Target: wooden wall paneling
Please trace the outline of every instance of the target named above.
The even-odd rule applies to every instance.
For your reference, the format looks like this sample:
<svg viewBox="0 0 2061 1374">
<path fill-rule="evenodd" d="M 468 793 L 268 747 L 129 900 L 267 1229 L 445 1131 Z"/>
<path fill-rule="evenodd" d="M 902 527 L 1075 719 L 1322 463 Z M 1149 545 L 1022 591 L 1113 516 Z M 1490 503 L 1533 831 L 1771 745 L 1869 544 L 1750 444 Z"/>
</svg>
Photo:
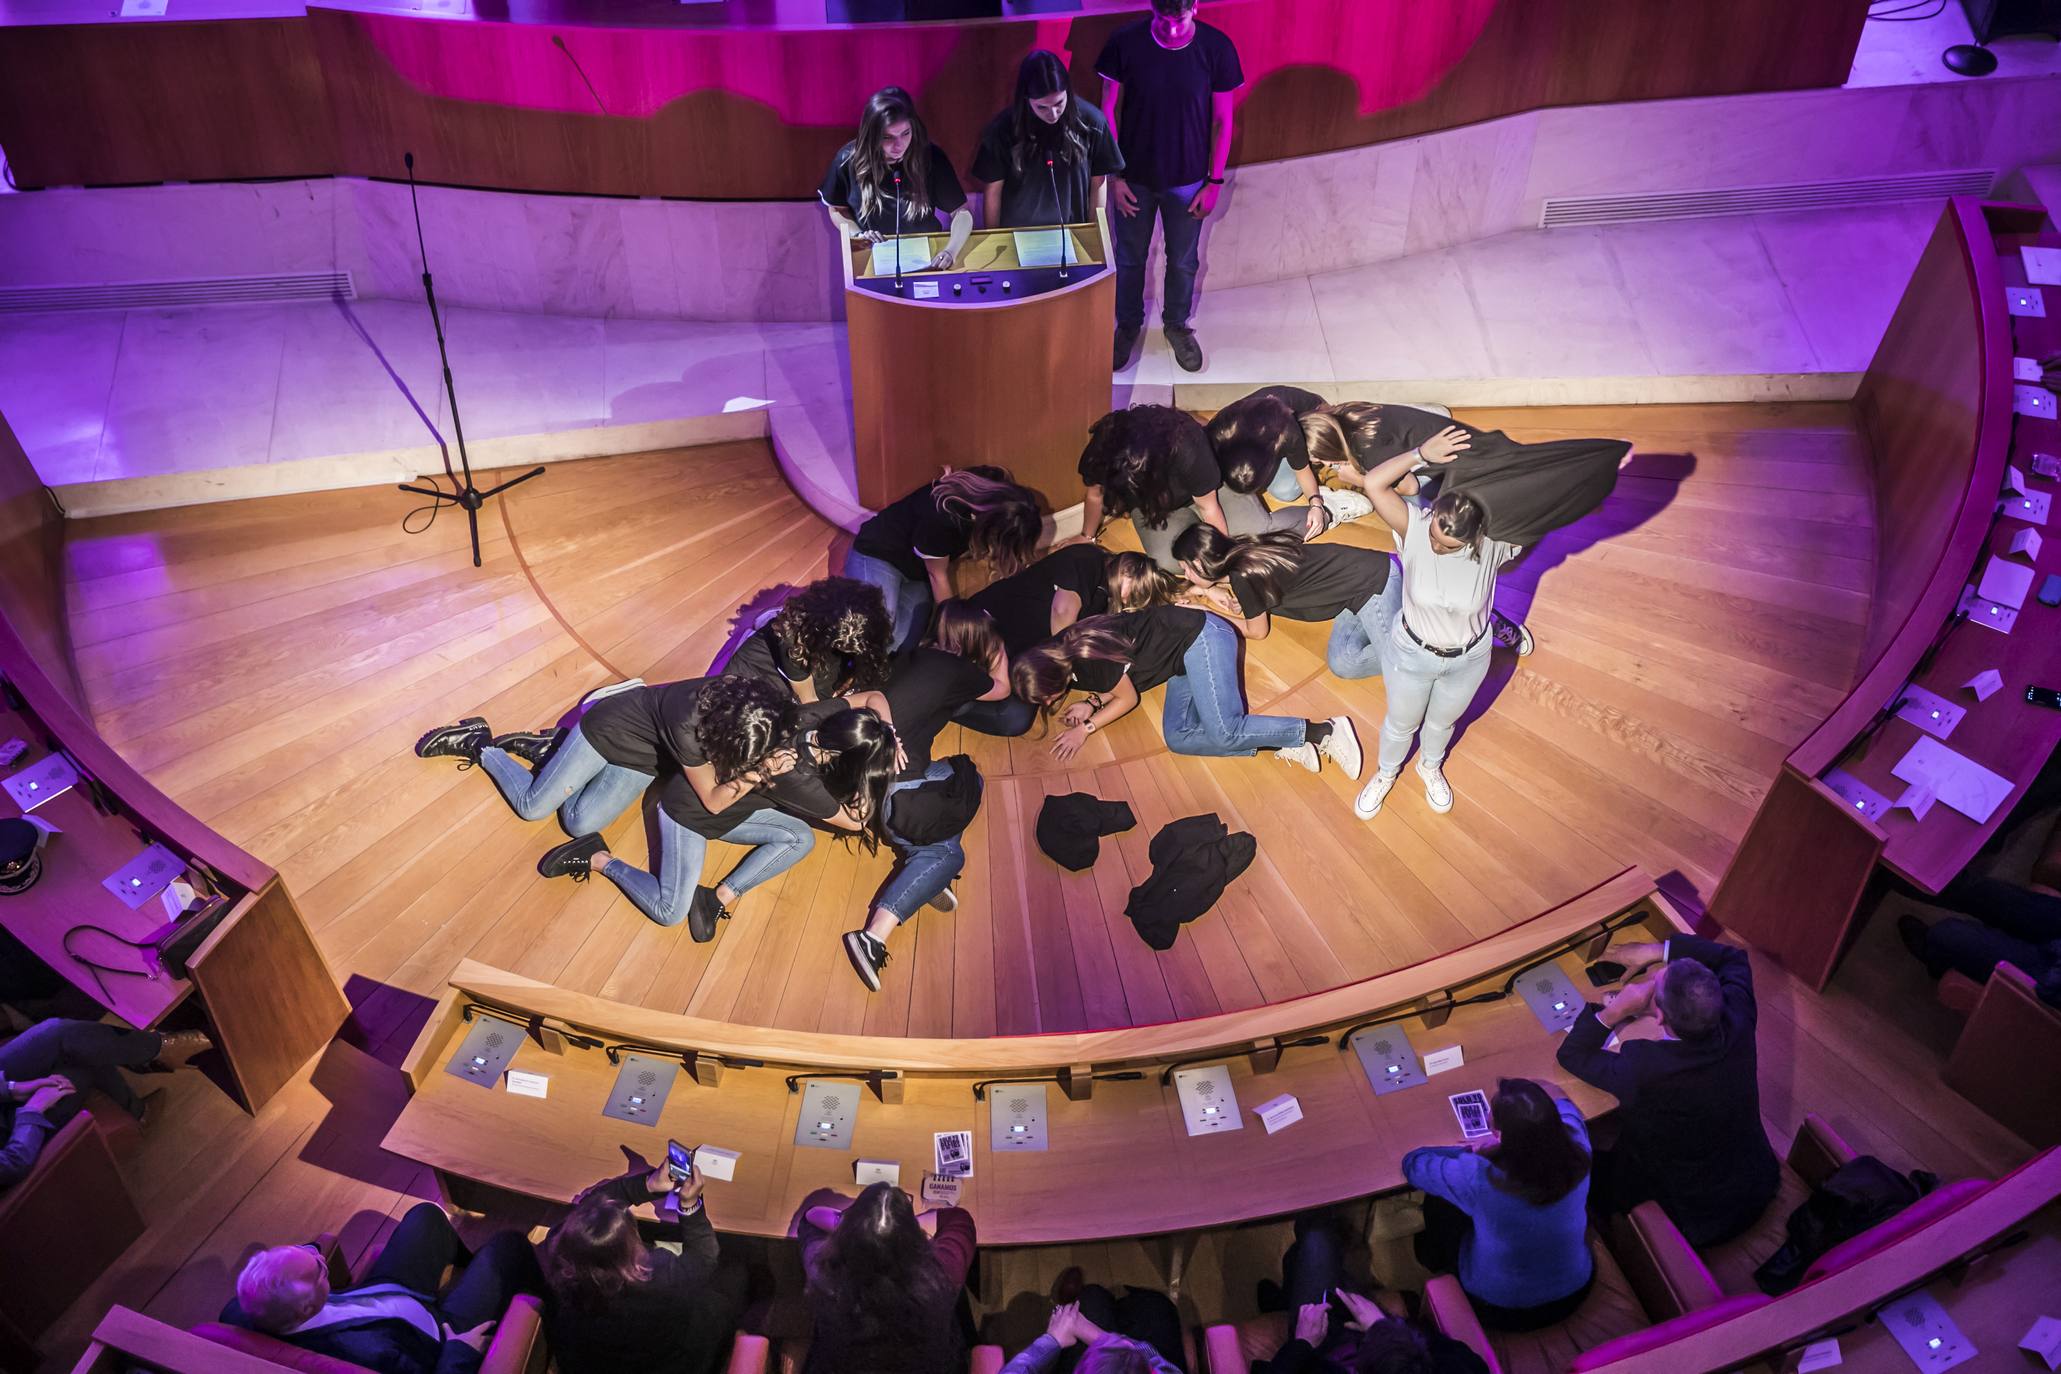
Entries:
<svg viewBox="0 0 2061 1374">
<path fill-rule="evenodd" d="M 66 605 L 63 553 L 63 517 L 4 417 L 0 415 L 0 612 L 54 687 L 75 708 L 83 707 L 84 697 L 75 670 Z"/>
<path fill-rule="evenodd" d="M 425 180 L 484 188 L 721 199 L 809 198 L 872 90 L 892 82 L 912 90 L 937 142 L 964 169 L 986 120 L 1007 103 L 1020 57 L 1040 45 L 1068 59 L 1081 95 L 1100 101 L 1094 59 L 1128 14 L 786 30 L 635 29 L 422 19 L 311 8 L 306 17 L 188 24 L 19 26 L 0 29 L 0 135 L 25 186 L 336 174 L 399 177 L 402 151 L 416 151 Z M 1663 6 L 1640 0 L 1227 0 L 1204 11 L 1239 44 L 1249 83 L 1241 93 L 1233 162 L 1265 161 L 1407 137 L 1546 106 L 1827 86 L 1846 80 L 1865 15 L 1865 0 L 1690 0 Z"/>
<path fill-rule="evenodd" d="M 0 1194 L 0 1306 L 7 1324 L 30 1340 L 42 1334 L 145 1229 L 145 1222 L 98 1122 L 83 1110 L 48 1138 L 28 1175 Z"/>
<path fill-rule="evenodd" d="M 341 1025 L 351 1010 L 284 883 L 275 876 L 262 888 L 246 897 L 196 951 L 189 970 L 247 1109 L 257 1111 L 315 1055 Z"/>
<path fill-rule="evenodd" d="M 2001 964 L 1993 970 L 1943 1070 L 1942 1077 L 1949 1086 L 2031 1144 L 2044 1149 L 2061 1143 L 2061 1011 L 2039 1000 L 2031 978 L 2010 964 Z"/>
<path fill-rule="evenodd" d="M 1821 782 L 1784 765 L 1711 899 L 1708 915 L 1729 931 L 1756 944 L 1813 987 L 1824 988 L 1852 931 L 1859 898 L 1882 851 L 1884 834 Z"/>
</svg>

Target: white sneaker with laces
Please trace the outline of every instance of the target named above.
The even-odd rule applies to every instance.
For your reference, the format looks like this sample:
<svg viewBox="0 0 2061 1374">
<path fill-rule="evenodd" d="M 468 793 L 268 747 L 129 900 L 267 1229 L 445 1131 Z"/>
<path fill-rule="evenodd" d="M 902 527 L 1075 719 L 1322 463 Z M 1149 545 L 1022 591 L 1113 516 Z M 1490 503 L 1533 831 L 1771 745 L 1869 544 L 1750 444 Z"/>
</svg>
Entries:
<svg viewBox="0 0 2061 1374">
<path fill-rule="evenodd" d="M 1338 765 L 1350 780 L 1358 781 L 1362 771 L 1364 760 L 1363 752 L 1354 724 L 1348 716 L 1341 715 L 1330 718 L 1331 731 L 1322 744 L 1317 746 L 1318 752 Z"/>
<path fill-rule="evenodd" d="M 951 887 L 947 886 L 925 904 L 932 909 L 946 913 L 955 912 L 958 905 L 955 893 Z"/>
<path fill-rule="evenodd" d="M 1392 772 L 1386 773 L 1378 772 L 1361 790 L 1355 800 L 1353 809 L 1356 816 L 1363 820 L 1371 820 L 1379 813 L 1387 795 L 1400 774 Z"/>
<path fill-rule="evenodd" d="M 1453 805 L 1453 793 L 1439 766 L 1426 767 L 1420 759 L 1416 769 L 1424 782 L 1427 802 L 1433 811 L 1442 814 L 1450 812 Z"/>
<path fill-rule="evenodd" d="M 1305 742 L 1294 746 L 1275 750 L 1278 758 L 1285 762 L 1299 765 L 1312 773 L 1318 773 L 1322 769 L 1318 746 Z"/>
<path fill-rule="evenodd" d="M 1341 524 L 1356 520 L 1372 513 L 1373 507 L 1372 500 L 1360 492 L 1336 488 L 1327 488 L 1319 491 L 1317 498 L 1330 512 L 1335 522 Z"/>
</svg>

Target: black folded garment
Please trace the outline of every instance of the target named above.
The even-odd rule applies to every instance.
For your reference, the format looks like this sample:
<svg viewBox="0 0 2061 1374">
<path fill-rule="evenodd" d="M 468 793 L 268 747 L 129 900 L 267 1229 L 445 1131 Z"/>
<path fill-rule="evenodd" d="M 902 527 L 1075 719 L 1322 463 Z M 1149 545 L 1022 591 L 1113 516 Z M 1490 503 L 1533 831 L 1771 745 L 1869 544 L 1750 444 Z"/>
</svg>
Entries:
<svg viewBox="0 0 2061 1374">
<path fill-rule="evenodd" d="M 1126 911 L 1144 942 L 1157 951 L 1172 948 L 1180 926 L 1205 914 L 1220 898 L 1225 888 L 1249 866 L 1256 854 L 1256 840 L 1248 833 L 1231 834 L 1214 813 L 1186 818 L 1166 826 L 1154 836 L 1149 849 L 1154 868 L 1147 881 L 1132 890 Z"/>
<path fill-rule="evenodd" d="M 1128 804 L 1122 801 L 1105 802 L 1083 791 L 1046 797 L 1036 825 L 1037 844 L 1051 859 L 1076 872 L 1090 868 L 1099 856 L 1099 837 L 1129 830 L 1135 826 L 1135 818 Z"/>
</svg>

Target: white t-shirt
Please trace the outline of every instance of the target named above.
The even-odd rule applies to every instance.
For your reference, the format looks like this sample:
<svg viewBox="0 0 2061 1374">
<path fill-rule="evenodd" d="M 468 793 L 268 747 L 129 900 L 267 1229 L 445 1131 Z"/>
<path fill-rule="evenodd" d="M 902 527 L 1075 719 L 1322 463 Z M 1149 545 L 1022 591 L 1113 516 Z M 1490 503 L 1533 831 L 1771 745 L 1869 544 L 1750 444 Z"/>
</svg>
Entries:
<svg viewBox="0 0 2061 1374">
<path fill-rule="evenodd" d="M 1400 644 L 1409 642 L 1404 623 L 1427 645 L 1450 650 L 1473 644 L 1487 626 L 1499 569 L 1522 550 L 1518 545 L 1482 539 L 1478 558 L 1463 550 L 1440 555 L 1430 544 L 1431 517 L 1414 505 L 1410 506 L 1407 531 L 1395 537 L 1401 560 L 1403 609 L 1392 635 Z"/>
</svg>

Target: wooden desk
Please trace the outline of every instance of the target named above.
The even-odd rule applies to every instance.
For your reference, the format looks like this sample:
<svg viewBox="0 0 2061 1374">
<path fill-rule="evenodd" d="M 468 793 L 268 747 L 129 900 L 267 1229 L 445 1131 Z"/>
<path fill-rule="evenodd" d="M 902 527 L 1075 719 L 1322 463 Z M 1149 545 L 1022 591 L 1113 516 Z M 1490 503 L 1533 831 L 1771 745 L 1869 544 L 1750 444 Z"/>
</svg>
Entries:
<svg viewBox="0 0 2061 1374">
<path fill-rule="evenodd" d="M 2061 738 L 2061 714 L 2025 703 L 2025 686 L 2061 683 L 2061 609 L 2044 607 L 2030 594 L 2009 636 L 1964 623 L 1949 632 L 1922 675 L 1918 670 L 1969 585 L 2025 523 L 1996 513 L 2007 464 L 2019 468 L 2035 491 L 2061 495 L 2061 485 L 2030 477 L 2033 452 L 2061 453 L 2061 425 L 2012 415 L 2012 356 L 2047 356 L 2061 348 L 2061 318 L 2012 317 L 2005 310 L 2005 287 L 2023 283 L 2022 244 L 2061 245 L 2061 236 L 2040 209 L 1956 199 L 1946 209 L 1856 399 L 1875 456 L 1878 543 L 1875 610 L 1859 680 L 1841 705 L 1786 759 L 1711 902 L 1711 916 L 1822 988 L 1852 936 L 1863 892 L 1880 865 L 1933 893 L 1951 881 L 1996 830 Z M 2014 781 L 2013 797 L 1980 823 L 1937 803 L 1922 820 L 1894 809 L 1871 822 L 1826 782 L 1843 772 L 1894 802 L 1905 786 L 1890 773 L 1921 733 L 1895 717 L 1875 726 L 1881 707 L 1900 698 L 1916 673 L 1916 682 L 1968 711 L 1945 746 Z M 2060 565 L 2061 525 L 2044 527 L 2033 589 Z M 1962 685 L 1988 667 L 2003 674 L 2004 688 L 1982 703 Z M 2061 288 L 2047 289 L 2061 317 Z"/>
<path fill-rule="evenodd" d="M 972 1130 L 976 1171 L 961 1190 L 988 1244 L 1063 1243 L 1231 1224 L 1401 1187 L 1400 1156 L 1412 1146 L 1458 1139 L 1448 1095 L 1517 1075 L 1559 1084 L 1590 1116 L 1612 1107 L 1611 1098 L 1563 1075 L 1553 1060 L 1557 1046 L 1517 996 L 1456 1010 L 1440 1027 L 1428 1026 L 1421 1007 L 1441 988 L 1463 995 L 1500 985 L 1539 952 L 1580 945 L 1555 960 L 1576 979 L 1597 927 L 1622 912 L 1633 919 L 1619 938 L 1662 939 L 1688 926 L 1633 870 L 1600 890 L 1472 948 L 1391 975 L 1266 1009 L 1118 1031 L 960 1041 L 814 1036 L 717 1025 L 578 996 L 475 965 L 463 966 L 404 1066 L 415 1092 L 382 1144 L 389 1151 L 433 1166 L 455 1202 L 477 1206 L 509 1193 L 561 1203 L 592 1182 L 623 1170 L 622 1145 L 656 1160 L 669 1138 L 739 1151 L 736 1180 L 709 1183 L 709 1214 L 721 1229 L 784 1236 L 803 1197 L 819 1187 L 852 1189 L 855 1159 L 897 1160 L 912 1191 L 930 1162 L 934 1131 Z M 629 1126 L 599 1114 L 616 1072 L 602 1051 L 525 1041 L 512 1066 L 550 1076 L 549 1098 L 538 1100 L 463 1081 L 443 1070 L 463 1031 L 462 1004 L 476 994 L 492 1006 L 592 1035 L 766 1061 L 764 1067 L 724 1071 L 715 1087 L 681 1074 L 654 1129 Z M 1420 1053 L 1459 1044 L 1467 1064 L 1422 1086 L 1376 1097 L 1352 1052 L 1330 1043 L 1253 1056 L 1242 1051 L 1316 1031 L 1334 1036 L 1357 1022 L 1404 1019 Z M 995 1153 L 989 1138 L 989 1105 L 971 1094 L 978 1080 L 1044 1073 L 1069 1064 L 1102 1071 L 1142 1069 L 1138 1081 L 1098 1081 L 1083 1099 L 1047 1083 L 1049 1149 L 1036 1153 Z M 851 1151 L 796 1146 L 801 1097 L 784 1086 L 788 1072 L 891 1068 L 905 1074 L 889 1102 L 860 1085 Z M 1187 1136 L 1174 1087 L 1159 1082 L 1164 1067 L 1186 1061 L 1229 1064 L 1244 1128 L 1201 1138 Z M 1282 1092 L 1297 1097 L 1304 1119 L 1269 1137 L 1251 1109 Z"/>
</svg>

